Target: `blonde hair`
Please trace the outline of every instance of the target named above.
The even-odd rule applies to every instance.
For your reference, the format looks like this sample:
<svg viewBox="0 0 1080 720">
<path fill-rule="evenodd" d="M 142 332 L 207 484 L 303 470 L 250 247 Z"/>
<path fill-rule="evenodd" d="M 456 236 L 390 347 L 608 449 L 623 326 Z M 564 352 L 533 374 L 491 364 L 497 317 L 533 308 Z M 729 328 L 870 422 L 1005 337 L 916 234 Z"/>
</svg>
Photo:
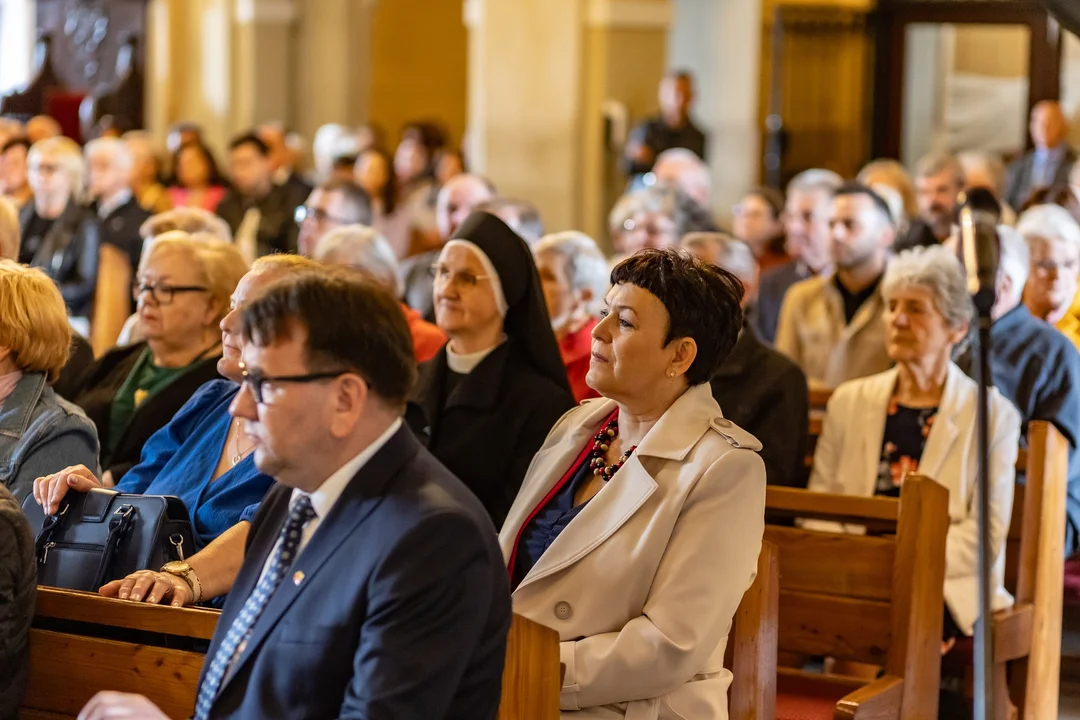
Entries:
<svg viewBox="0 0 1080 720">
<path fill-rule="evenodd" d="M 228 224 L 221 217 L 200 208 L 180 207 L 153 215 L 141 225 L 139 230 L 141 238 L 148 240 L 171 231 L 181 231 L 187 233 L 205 233 L 224 241 L 231 242 L 233 238 Z"/>
<path fill-rule="evenodd" d="M 55 283 L 39 269 L 26 267 L 8 260 L 0 260 L 0 345 L 9 349 L 17 367 L 24 373 L 44 373 L 49 383 L 55 382 L 69 359 L 72 333 L 68 320 L 65 303 Z"/>
<path fill-rule="evenodd" d="M 20 227 L 18 213 L 13 203 L 7 198 L 0 196 L 0 259 L 17 260 L 20 248 Z"/>
<path fill-rule="evenodd" d="M 322 264 L 305 256 L 293 254 L 274 254 L 256 258 L 250 267 L 251 272 L 260 273 L 276 270 L 317 270 L 323 268 Z"/>
<path fill-rule="evenodd" d="M 71 195 L 76 201 L 81 202 L 85 199 L 85 164 L 82 150 L 75 141 L 65 136 L 55 136 L 40 140 L 32 145 L 29 151 L 27 159 L 28 164 L 39 162 L 42 155 L 55 155 L 61 170 L 67 175 L 71 189 Z"/>
<path fill-rule="evenodd" d="M 194 261 L 200 275 L 217 310 L 214 323 L 219 323 L 229 311 L 230 299 L 240 279 L 246 274 L 248 267 L 236 246 L 206 233 L 191 234 L 180 231 L 171 231 L 156 237 L 146 244 L 139 266 L 139 275 L 143 273 L 155 254 L 167 251 L 181 251 Z"/>
</svg>

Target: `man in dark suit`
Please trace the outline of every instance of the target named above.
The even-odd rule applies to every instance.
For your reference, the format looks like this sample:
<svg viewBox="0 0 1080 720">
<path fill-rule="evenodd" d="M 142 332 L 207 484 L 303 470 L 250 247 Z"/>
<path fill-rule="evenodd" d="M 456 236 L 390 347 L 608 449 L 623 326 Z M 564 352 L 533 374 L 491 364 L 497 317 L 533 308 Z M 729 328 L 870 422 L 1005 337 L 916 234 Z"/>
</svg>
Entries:
<svg viewBox="0 0 1080 720">
<path fill-rule="evenodd" d="M 128 258 L 133 276 L 137 271 L 143 243 L 139 227 L 152 215 L 139 205 L 130 188 L 130 180 L 133 163 L 132 156 L 123 142 L 115 138 L 103 137 L 91 141 L 84 149 L 87 161 L 89 194 L 93 202 L 91 207 L 101 221 L 101 241 L 121 249 Z"/>
<path fill-rule="evenodd" d="M 689 233 L 682 241 L 682 245 L 702 259 L 735 274 L 744 285 L 743 307 L 747 320 L 730 355 L 710 381 L 714 398 L 720 406 L 724 416 L 762 441 L 761 457 L 766 466 L 767 482 L 774 485 L 805 488 L 808 480 L 805 458 L 809 439 L 809 397 L 807 380 L 799 366 L 782 354 L 762 343 L 750 327 L 754 313 L 753 300 L 757 291 L 758 266 L 754 253 L 748 244 L 722 233 Z"/>
<path fill-rule="evenodd" d="M 353 272 L 331 271 L 305 273 L 280 281 L 249 302 L 243 313 L 245 382 L 231 409 L 254 444 L 256 467 L 278 480 L 252 522 L 246 553 L 208 651 L 197 694 L 195 720 L 268 717 L 495 720 L 511 612 L 506 570 L 491 522 L 475 497 L 424 449 L 402 423 L 405 397 L 417 377 L 410 335 L 396 297 Z M 145 718 L 145 699 L 111 693 L 91 700 L 82 718 L 106 718 L 119 707 L 135 707 Z"/>
<path fill-rule="evenodd" d="M 1070 171 L 1077 159 L 1077 154 L 1068 144 L 1069 127 L 1059 102 L 1054 101 L 1044 101 L 1036 104 L 1031 111 L 1029 129 L 1034 148 L 1008 167 L 1005 196 L 1008 204 L 1019 211 L 1036 190 L 1067 185 Z"/>
<path fill-rule="evenodd" d="M 241 252 L 249 262 L 257 257 L 278 252 L 289 253 L 296 252 L 298 229 L 294 219 L 296 205 L 289 206 L 291 201 L 285 190 L 273 183 L 268 146 L 254 134 L 245 134 L 230 142 L 229 165 L 232 188 L 217 208 L 217 214 L 228 223 Z"/>
<path fill-rule="evenodd" d="M 843 179 L 835 173 L 822 169 L 811 169 L 797 175 L 787 186 L 784 214 L 785 249 L 792 259 L 788 262 L 773 268 L 761 276 L 756 307 L 752 317 L 752 327 L 762 341 L 772 344 L 775 339 L 782 302 L 789 287 L 802 280 L 831 271 L 832 267 L 828 221 L 833 192 L 843 185 Z"/>
</svg>

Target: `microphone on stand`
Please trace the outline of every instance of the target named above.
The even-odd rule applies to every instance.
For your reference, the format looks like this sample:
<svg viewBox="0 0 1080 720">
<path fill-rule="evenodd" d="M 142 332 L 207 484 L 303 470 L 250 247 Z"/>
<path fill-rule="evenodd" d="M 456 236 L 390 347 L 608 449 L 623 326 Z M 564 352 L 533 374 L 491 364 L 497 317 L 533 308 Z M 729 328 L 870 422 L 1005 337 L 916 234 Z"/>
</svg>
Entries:
<svg viewBox="0 0 1080 720">
<path fill-rule="evenodd" d="M 978 401 L 976 418 L 978 459 L 977 487 L 978 491 L 977 518 L 978 532 L 978 576 L 979 618 L 975 626 L 974 669 L 975 680 L 974 715 L 975 720 L 990 720 L 995 706 L 992 676 L 992 652 L 993 644 L 991 571 L 993 560 L 991 552 L 989 492 L 992 484 L 989 474 L 989 389 L 992 383 L 989 354 L 990 344 L 991 312 L 996 300 L 996 282 L 1000 260 L 1000 242 L 996 227 L 1001 208 L 993 194 L 983 188 L 976 188 L 961 196 L 959 214 L 961 259 L 965 269 L 968 289 L 977 313 L 978 331 L 973 365 L 978 386 Z"/>
</svg>

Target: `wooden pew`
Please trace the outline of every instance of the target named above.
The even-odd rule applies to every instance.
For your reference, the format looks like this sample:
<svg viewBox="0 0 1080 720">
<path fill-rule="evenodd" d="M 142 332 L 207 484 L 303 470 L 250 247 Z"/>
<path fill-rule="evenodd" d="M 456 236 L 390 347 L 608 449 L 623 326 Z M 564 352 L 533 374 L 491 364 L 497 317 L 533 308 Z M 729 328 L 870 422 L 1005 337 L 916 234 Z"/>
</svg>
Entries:
<svg viewBox="0 0 1080 720">
<path fill-rule="evenodd" d="M 186 718 L 193 714 L 199 674 L 220 613 L 214 610 L 159 606 L 108 599 L 95 594 L 39 587 L 33 628 L 30 637 L 30 667 L 27 691 L 20 708 L 20 720 L 57 720 L 74 717 L 95 692 L 106 689 L 146 695 L 173 719 Z M 558 720 L 561 682 L 557 632 L 515 615 L 508 639 L 500 720 Z"/>
<path fill-rule="evenodd" d="M 736 614 L 728 646 L 725 666 L 730 669 L 734 677 L 729 696 L 729 720 L 775 720 L 779 586 L 779 555 L 777 546 L 763 541 L 755 581 L 744 595 Z"/>
<path fill-rule="evenodd" d="M 91 335 L 90 339 L 95 355 L 99 357 L 114 346 L 125 323 L 131 312 L 131 291 L 134 271 L 126 253 L 114 245 L 102 243 L 99 252 L 99 266 L 91 326 Z"/>
<path fill-rule="evenodd" d="M 804 656 L 824 656 L 885 667 L 884 676 L 874 681 L 781 669 L 778 675 L 777 717 L 863 718 L 923 719 L 937 717 L 940 674 L 945 542 L 948 525 L 948 490 L 929 479 L 913 475 L 904 482 L 901 499 L 844 496 L 773 487 L 767 490 L 767 518 L 800 518 L 859 524 L 875 531 L 892 532 L 896 535 L 854 535 L 767 524 L 765 538 L 780 550 L 779 651 Z"/>
</svg>

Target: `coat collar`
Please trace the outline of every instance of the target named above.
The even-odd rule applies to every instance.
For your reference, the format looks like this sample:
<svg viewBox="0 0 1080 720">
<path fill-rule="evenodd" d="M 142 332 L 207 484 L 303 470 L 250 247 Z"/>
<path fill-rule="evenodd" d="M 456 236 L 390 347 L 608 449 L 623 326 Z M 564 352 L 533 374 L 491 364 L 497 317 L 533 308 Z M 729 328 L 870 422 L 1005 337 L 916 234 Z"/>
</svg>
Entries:
<svg viewBox="0 0 1080 720">
<path fill-rule="evenodd" d="M 536 581 L 566 568 L 590 553 L 629 520 L 659 487 L 655 476 L 662 464 L 654 460 L 682 461 L 721 414 L 708 382 L 689 389 L 667 410 L 616 475 L 581 511 L 542 555 L 514 592 L 519 591 Z M 584 403 L 575 424 L 560 441 L 537 454 L 530 472 L 503 528 L 502 543 L 504 554 L 509 557 L 521 528 L 591 439 L 605 419 L 617 408 L 614 400 L 603 399 Z"/>
<path fill-rule="evenodd" d="M 223 683 L 222 689 L 256 653 L 265 639 L 300 594 L 312 586 L 312 579 L 345 544 L 356 529 L 375 508 L 385 493 L 385 488 L 402 467 L 420 451 L 420 446 L 408 428 L 403 425 L 377 453 L 365 464 L 349 483 L 327 516 L 322 521 L 309 542 L 297 557 L 253 627 L 243 652 L 237 659 L 232 670 Z M 283 511 L 272 531 L 265 533 L 256 552 L 250 547 L 245 560 L 246 581 L 233 591 L 242 590 L 245 599 L 255 588 L 266 560 L 276 543 L 282 525 L 288 512 L 288 501 L 282 504 Z M 295 573 L 302 573 L 303 582 L 291 581 Z M 227 619 L 231 623 L 236 616 Z"/>
<path fill-rule="evenodd" d="M 41 373 L 27 373 L 21 378 L 8 398 L 0 407 L 0 435 L 16 438 L 21 438 L 28 428 L 33 413 L 46 387 L 45 375 Z"/>
</svg>

